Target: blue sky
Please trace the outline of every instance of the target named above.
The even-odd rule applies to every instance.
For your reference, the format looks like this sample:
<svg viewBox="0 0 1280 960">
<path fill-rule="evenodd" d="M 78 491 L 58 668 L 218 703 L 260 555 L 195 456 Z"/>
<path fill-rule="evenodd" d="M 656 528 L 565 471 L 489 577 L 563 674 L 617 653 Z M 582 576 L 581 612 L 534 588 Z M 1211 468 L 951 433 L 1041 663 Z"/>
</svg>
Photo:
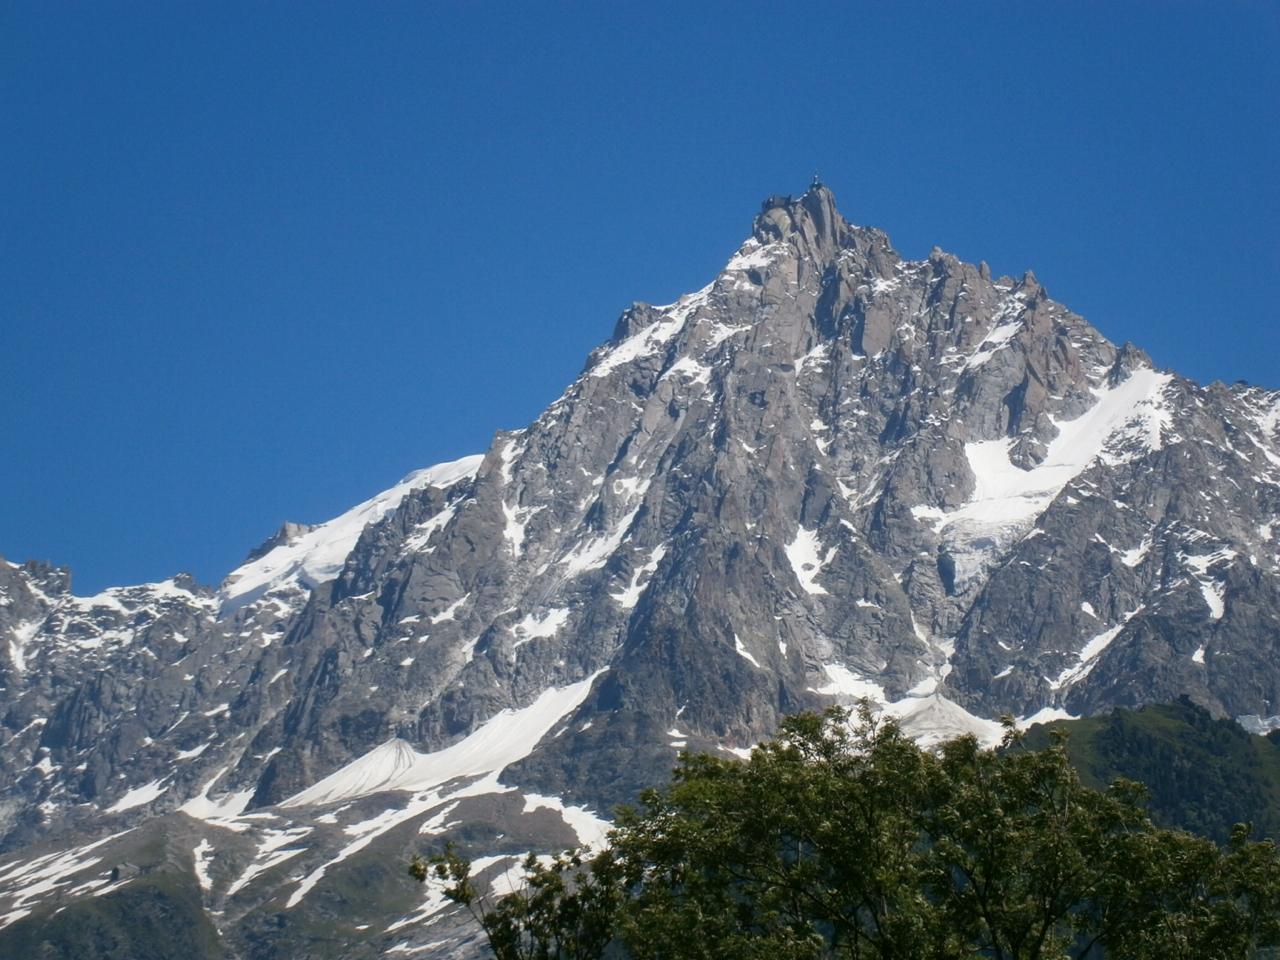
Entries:
<svg viewBox="0 0 1280 960">
<path fill-rule="evenodd" d="M 1280 261 L 1279 5 L 1273 2 L 814 4 L 32 3 L 0 6 L 0 349 L 0 555 L 71 565 L 77 593 L 189 571 L 213 584 L 284 520 L 315 521 L 332 516 L 418 467 L 485 449 L 495 429 L 524 425 L 562 390 L 632 299 L 663 303 L 706 282 L 745 236 L 763 196 L 800 191 L 819 170 L 851 221 L 884 227 L 905 256 L 924 257 L 933 244 L 1012 275 L 1032 267 L 1046 288 L 1117 341 L 1135 340 L 1163 364 L 1201 380 L 1242 378 L 1280 388 L 1275 282 Z"/>
</svg>

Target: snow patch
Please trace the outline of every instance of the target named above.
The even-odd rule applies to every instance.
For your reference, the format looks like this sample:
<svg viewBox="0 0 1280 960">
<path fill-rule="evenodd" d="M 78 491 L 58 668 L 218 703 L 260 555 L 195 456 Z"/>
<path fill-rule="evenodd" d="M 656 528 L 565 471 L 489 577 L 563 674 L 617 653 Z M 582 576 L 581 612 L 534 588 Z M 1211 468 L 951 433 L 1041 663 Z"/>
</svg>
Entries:
<svg viewBox="0 0 1280 960">
<path fill-rule="evenodd" d="M 550 809 L 559 813 L 562 819 L 575 833 L 581 846 L 591 848 L 602 848 L 612 824 L 589 809 L 581 806 L 565 804 L 561 798 L 527 793 L 524 797 L 524 812 L 529 813 L 539 809 Z"/>
<path fill-rule="evenodd" d="M 572 685 L 545 689 L 534 702 L 523 708 L 502 710 L 457 743 L 429 754 L 420 754 L 403 739 L 392 738 L 308 788 L 281 802 L 283 808 L 333 803 L 385 791 L 428 791 L 457 778 L 498 772 L 528 755 L 551 728 L 584 701 L 594 680 L 605 670 L 600 670 Z"/>
<path fill-rule="evenodd" d="M 212 888 L 212 881 L 209 872 L 209 866 L 214 849 L 208 838 L 203 838 L 193 850 L 193 869 L 198 882 L 202 890 L 206 893 L 210 892 Z"/>
<path fill-rule="evenodd" d="M 978 717 L 937 692 L 921 696 L 908 696 L 885 706 L 885 713 L 898 721 L 902 730 L 924 749 L 931 749 L 948 740 L 971 734 L 985 747 L 993 746 L 1002 740 L 1004 731 L 999 722 Z"/>
<path fill-rule="evenodd" d="M 711 368 L 702 364 L 690 357 L 682 357 L 669 367 L 659 380 L 662 380 L 675 376 L 681 376 L 689 382 L 704 385 L 710 384 Z"/>
<path fill-rule="evenodd" d="M 12 896 L 9 912 L 0 917 L 0 929 L 30 914 L 44 897 L 71 883 L 75 875 L 101 863 L 102 857 L 89 855 L 129 831 L 123 831 L 79 847 L 43 855 L 29 860 L 19 860 L 0 863 L 0 887 Z"/>
<path fill-rule="evenodd" d="M 737 634 L 734 632 L 734 640 L 735 650 L 737 654 L 745 659 L 758 669 L 764 669 L 761 665 L 742 643 Z"/>
<path fill-rule="evenodd" d="M 1274 730 L 1280 730 L 1280 715 L 1265 717 L 1251 714 L 1236 716 L 1236 722 L 1248 732 L 1257 735 L 1265 735 Z"/>
<path fill-rule="evenodd" d="M 640 358 L 652 355 L 683 330 L 690 315 L 706 302 L 711 289 L 709 285 L 700 291 L 682 297 L 673 304 L 657 308 L 663 314 L 658 320 L 622 341 L 606 353 L 586 374 L 591 378 L 601 378 Z"/>
<path fill-rule="evenodd" d="M 251 788 L 240 792 L 224 794 L 215 799 L 210 798 L 209 794 L 213 786 L 232 768 L 230 764 L 216 772 L 210 780 L 205 783 L 197 795 L 179 807 L 179 811 L 197 819 L 208 822 L 239 832 L 246 830 L 248 825 L 235 819 L 245 811 L 255 791 Z"/>
<path fill-rule="evenodd" d="M 1096 664 L 1097 657 L 1104 651 L 1126 626 L 1131 619 L 1144 608 L 1140 607 L 1124 615 L 1119 623 L 1088 639 L 1079 652 L 1077 663 L 1063 670 L 1056 679 L 1049 681 L 1050 689 L 1057 690 L 1075 683 L 1087 676 Z"/>
<path fill-rule="evenodd" d="M 1024 325 L 1022 317 L 1026 306 L 1019 301 L 1011 298 L 994 319 L 993 327 L 976 347 L 974 353 L 966 360 L 964 369 L 973 370 L 985 364 L 1014 338 Z"/>
<path fill-rule="evenodd" d="M 544 509 L 543 505 L 525 508 L 512 507 L 504 502 L 501 505 L 505 520 L 503 533 L 504 539 L 514 558 L 519 558 L 522 552 L 527 524 L 535 514 Z"/>
<path fill-rule="evenodd" d="M 220 615 L 225 616 L 272 590 L 295 585 L 308 590 L 337 576 L 366 526 L 379 521 L 395 510 L 411 491 L 430 486 L 446 488 L 475 475 L 483 459 L 482 455 L 474 455 L 413 472 L 392 487 L 335 518 L 312 529 L 291 542 L 278 545 L 263 556 L 236 569 L 224 580 L 220 593 Z"/>
<path fill-rule="evenodd" d="M 852 671 L 842 664 L 822 664 L 822 669 L 827 675 L 828 683 L 818 688 L 809 688 L 811 692 L 824 695 L 841 696 L 857 699 L 868 699 L 877 704 L 885 704 L 886 696 L 882 686 Z"/>
<path fill-rule="evenodd" d="M 229 899 L 241 890 L 257 876 L 306 851 L 306 847 L 293 846 L 307 837 L 311 832 L 311 828 L 302 827 L 285 830 L 264 829 L 250 865 L 230 884 L 225 892 L 224 897 Z"/>
<path fill-rule="evenodd" d="M 567 621 L 570 612 L 568 608 L 558 608 L 548 611 L 539 618 L 531 613 L 526 615 L 521 622 L 513 627 L 513 631 L 518 638 L 513 645 L 513 650 L 535 639 L 548 638 L 554 636 Z"/>
<path fill-rule="evenodd" d="M 813 595 L 825 595 L 828 591 L 815 581 L 823 568 L 833 559 L 837 552 L 837 547 L 831 547 L 824 556 L 820 553 L 821 544 L 815 530 L 809 530 L 800 525 L 793 541 L 785 547 L 785 553 L 798 581 L 804 590 Z"/>
<path fill-rule="evenodd" d="M 470 597 L 469 593 L 457 599 L 442 611 L 429 617 L 429 620 L 432 625 L 437 625 L 443 622 L 454 620 L 458 611 L 467 601 Z"/>
<path fill-rule="evenodd" d="M 163 777 L 141 786 L 131 789 L 104 811 L 109 814 L 122 812 L 131 809 L 150 803 L 167 791 L 168 787 L 163 784 L 169 777 Z"/>
<path fill-rule="evenodd" d="M 1141 453 L 1159 449 L 1169 416 L 1162 397 L 1173 376 L 1142 367 L 1114 387 L 1095 391 L 1097 402 L 1081 416 L 1071 421 L 1054 421 L 1058 431 L 1041 463 L 1027 471 L 1013 464 L 1008 455 L 1016 439 L 1010 438 L 966 443 L 965 452 L 976 485 L 968 503 L 939 517 L 932 512 L 919 514 L 934 518 L 955 563 L 957 591 L 964 591 L 1008 545 L 1022 535 L 1073 479 L 1097 459 L 1111 466 Z"/>
<path fill-rule="evenodd" d="M 1178 558 L 1186 567 L 1193 571 L 1193 575 L 1208 609 L 1211 619 L 1220 620 L 1225 613 L 1225 588 L 1211 576 L 1211 569 L 1217 567 L 1219 572 L 1239 555 L 1235 551 L 1225 548 L 1201 555 L 1180 553 Z"/>
<path fill-rule="evenodd" d="M 641 507 L 637 507 L 620 520 L 611 532 L 580 545 L 562 559 L 562 563 L 566 566 L 568 576 L 572 577 L 603 566 L 617 549 L 625 538 L 633 521 L 638 514 Z"/>
<path fill-rule="evenodd" d="M 619 592 L 610 594 L 611 598 L 617 602 L 622 608 L 628 610 L 634 608 L 647 585 L 647 581 L 642 584 L 642 580 L 656 572 L 658 566 L 666 552 L 666 545 L 659 545 L 650 552 L 647 562 L 633 573 L 630 583 Z"/>
<path fill-rule="evenodd" d="M 1152 543 L 1150 539 L 1145 538 L 1136 548 L 1119 552 L 1119 556 L 1123 564 L 1130 568 L 1137 567 L 1145 558 L 1149 553 Z"/>
</svg>

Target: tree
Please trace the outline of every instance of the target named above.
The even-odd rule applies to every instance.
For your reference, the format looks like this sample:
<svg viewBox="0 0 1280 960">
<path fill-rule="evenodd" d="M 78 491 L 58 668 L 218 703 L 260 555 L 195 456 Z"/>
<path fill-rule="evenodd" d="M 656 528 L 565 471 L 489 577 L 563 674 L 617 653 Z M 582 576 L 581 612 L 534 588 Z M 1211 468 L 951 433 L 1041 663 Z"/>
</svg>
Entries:
<svg viewBox="0 0 1280 960">
<path fill-rule="evenodd" d="M 669 786 L 644 792 L 637 807 L 621 810 L 607 850 L 525 861 L 525 886 L 493 902 L 472 884 L 469 863 L 451 848 L 427 861 L 415 858 L 411 871 L 419 880 L 442 883 L 446 896 L 473 911 L 499 960 L 583 960 L 608 956 L 655 960 L 806 960 L 840 956 L 858 960 L 1058 960 L 1062 958 L 1249 958 L 1280 942 L 1280 858 L 1271 843 L 1251 843 L 1242 828 L 1225 849 L 1189 834 L 1154 827 L 1142 808 L 1142 786 L 1119 780 L 1104 792 L 1081 786 L 1060 739 L 1044 750 L 1024 750 L 1011 726 L 1001 751 L 984 751 L 971 736 L 952 740 L 936 754 L 919 749 L 890 719 L 875 720 L 865 708 L 854 723 L 843 710 L 787 718 L 777 738 L 756 748 L 748 761 L 682 753 Z"/>
</svg>

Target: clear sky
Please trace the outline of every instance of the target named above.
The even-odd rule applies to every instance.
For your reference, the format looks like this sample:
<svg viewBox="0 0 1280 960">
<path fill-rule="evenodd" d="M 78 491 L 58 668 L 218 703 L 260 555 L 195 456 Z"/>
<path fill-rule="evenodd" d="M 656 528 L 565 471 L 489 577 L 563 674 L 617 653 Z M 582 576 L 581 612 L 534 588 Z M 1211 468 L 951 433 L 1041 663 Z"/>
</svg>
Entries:
<svg viewBox="0 0 1280 960">
<path fill-rule="evenodd" d="M 566 386 L 630 301 L 667 302 L 706 283 L 745 236 L 765 194 L 801 191 L 818 170 L 850 220 L 885 228 L 906 257 L 925 257 L 933 244 L 1011 275 L 1032 267 L 1050 293 L 1116 339 L 1137 341 L 1160 363 L 1201 380 L 1242 378 L 1280 388 L 1276 283 L 1280 259 L 1280 2 L 754 3 L 75 3 L 6 1 L 0 21 L 0 555 L 71 565 L 77 593 L 189 571 L 213 584 L 284 520 L 322 521 L 423 465 L 486 449 L 494 429 L 525 425 Z"/>
</svg>

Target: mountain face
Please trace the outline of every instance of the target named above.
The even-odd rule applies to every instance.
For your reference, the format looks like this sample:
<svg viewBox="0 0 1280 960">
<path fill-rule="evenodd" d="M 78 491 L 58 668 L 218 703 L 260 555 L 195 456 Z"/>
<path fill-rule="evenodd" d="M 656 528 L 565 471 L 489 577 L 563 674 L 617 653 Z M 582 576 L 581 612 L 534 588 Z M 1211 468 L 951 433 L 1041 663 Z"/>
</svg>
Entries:
<svg viewBox="0 0 1280 960">
<path fill-rule="evenodd" d="M 184 578 L 74 597 L 66 570 L 0 562 L 0 945 L 42 942 L 53 957 L 72 918 L 183 903 L 215 931 L 209 957 L 431 956 L 466 950 L 473 931 L 403 875 L 408 852 L 455 839 L 500 890 L 518 855 L 599 838 L 608 809 L 667 774 L 678 748 L 743 753 L 788 713 L 866 697 L 926 743 L 963 731 L 995 740 L 1002 713 L 1029 722 L 1188 697 L 1218 716 L 1235 717 L 1258 732 L 1280 724 L 1280 391 L 1198 384 L 1158 369 L 1133 345 L 1117 346 L 1048 295 L 1032 274 L 1006 279 L 935 249 L 926 261 L 902 260 L 883 232 L 846 223 L 826 187 L 765 202 L 746 241 L 710 285 L 667 306 L 632 305 L 568 390 L 526 429 L 498 433 L 487 453 L 421 471 L 330 523 L 285 526 L 213 591 Z M 72 956 L 115 956 L 108 937 Z"/>
</svg>

